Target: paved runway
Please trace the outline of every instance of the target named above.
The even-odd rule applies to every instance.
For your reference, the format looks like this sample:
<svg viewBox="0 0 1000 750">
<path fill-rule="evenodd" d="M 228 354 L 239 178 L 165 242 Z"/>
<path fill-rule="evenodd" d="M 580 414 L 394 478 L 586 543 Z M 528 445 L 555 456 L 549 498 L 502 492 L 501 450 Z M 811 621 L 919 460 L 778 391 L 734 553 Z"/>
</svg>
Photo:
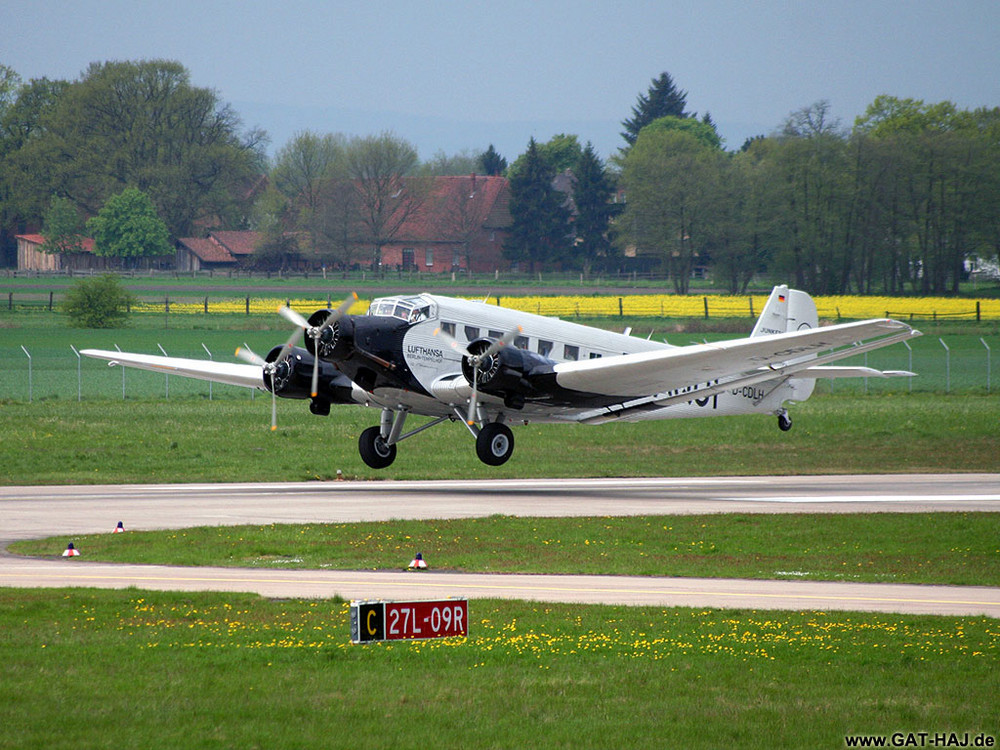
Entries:
<svg viewBox="0 0 1000 750">
<path fill-rule="evenodd" d="M 1000 474 L 788 477 L 467 481 L 37 487 L 0 487 L 0 546 L 19 539 L 110 531 L 120 519 L 130 529 L 178 528 L 201 525 L 469 517 L 496 514 L 553 516 L 667 514 L 734 512 L 823 512 L 1000 511 Z M 640 605 L 812 610 L 863 610 L 1000 617 L 1000 588 L 927 586 L 828 582 L 626 577 L 278 570 L 117 565 L 85 562 L 85 557 L 65 560 L 27 560 L 0 554 L 0 586 L 56 586 L 137 587 L 151 589 L 254 591 L 266 596 L 422 599 L 450 596 L 485 597 Z"/>
</svg>

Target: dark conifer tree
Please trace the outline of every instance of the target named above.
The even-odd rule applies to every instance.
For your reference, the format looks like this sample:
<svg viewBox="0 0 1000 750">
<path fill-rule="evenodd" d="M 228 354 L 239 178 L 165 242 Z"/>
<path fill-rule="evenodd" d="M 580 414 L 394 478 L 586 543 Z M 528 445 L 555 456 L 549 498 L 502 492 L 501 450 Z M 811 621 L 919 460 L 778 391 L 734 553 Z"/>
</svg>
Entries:
<svg viewBox="0 0 1000 750">
<path fill-rule="evenodd" d="M 621 123 L 627 129 L 621 133 L 629 146 L 633 146 L 641 129 L 652 121 L 665 116 L 673 116 L 683 118 L 693 116 L 685 111 L 687 91 L 679 91 L 668 72 L 664 72 L 657 78 L 653 79 L 647 94 L 640 94 L 635 105 L 632 109 L 632 117 Z"/>
<path fill-rule="evenodd" d="M 611 200 L 615 187 L 602 162 L 591 143 L 586 144 L 575 171 L 574 200 L 576 206 L 575 231 L 577 242 L 574 253 L 576 261 L 586 268 L 606 264 L 612 252 L 612 246 L 607 236 L 609 222 L 616 209 Z"/>
<path fill-rule="evenodd" d="M 495 176 L 503 174 L 507 167 L 507 160 L 498 153 L 491 143 L 487 150 L 481 154 L 479 158 L 480 164 L 484 174 L 490 176 Z"/>
<path fill-rule="evenodd" d="M 536 141 L 532 137 L 523 161 L 523 166 L 510 180 L 510 197 L 509 208 L 512 224 L 504 245 L 504 254 L 509 260 L 520 263 L 527 263 L 529 272 L 534 272 L 536 264 L 559 262 L 567 256 L 570 248 L 570 212 L 566 204 L 566 195 L 552 187 L 556 171 L 539 153 Z"/>
</svg>

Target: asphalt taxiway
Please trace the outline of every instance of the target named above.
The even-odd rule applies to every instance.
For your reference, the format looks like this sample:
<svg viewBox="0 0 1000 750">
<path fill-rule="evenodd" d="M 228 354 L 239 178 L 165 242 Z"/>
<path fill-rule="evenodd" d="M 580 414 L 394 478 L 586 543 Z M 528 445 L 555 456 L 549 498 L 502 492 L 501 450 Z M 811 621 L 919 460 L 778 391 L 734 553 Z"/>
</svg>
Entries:
<svg viewBox="0 0 1000 750">
<path fill-rule="evenodd" d="M 0 487 L 0 549 L 18 539 L 110 532 L 120 520 L 131 530 L 217 525 L 475 517 L 497 514 L 536 516 L 581 516 L 739 512 L 762 513 L 924 512 L 973 511 L 1000 512 L 1000 474 L 858 476 L 426 481 L 22 487 Z M 602 576 L 465 574 L 443 572 L 286 570 L 123 565 L 88 562 L 84 557 L 54 560 L 25 559 L 0 552 L 0 586 L 39 587 L 78 586 L 172 590 L 249 591 L 266 596 L 422 599 L 452 596 L 636 605 L 811 610 L 855 610 L 1000 617 L 1000 588 L 834 582 Z"/>
</svg>

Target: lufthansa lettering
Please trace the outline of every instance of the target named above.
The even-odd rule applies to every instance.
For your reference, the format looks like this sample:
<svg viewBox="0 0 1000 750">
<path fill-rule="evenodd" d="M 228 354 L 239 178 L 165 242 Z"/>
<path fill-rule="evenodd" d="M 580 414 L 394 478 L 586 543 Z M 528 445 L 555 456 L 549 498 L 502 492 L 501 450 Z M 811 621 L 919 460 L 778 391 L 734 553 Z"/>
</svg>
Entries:
<svg viewBox="0 0 1000 750">
<path fill-rule="evenodd" d="M 420 345 L 411 344 L 407 346 L 407 354 L 409 354 L 419 358 L 429 358 L 439 360 L 443 359 L 443 349 L 427 347 Z"/>
</svg>

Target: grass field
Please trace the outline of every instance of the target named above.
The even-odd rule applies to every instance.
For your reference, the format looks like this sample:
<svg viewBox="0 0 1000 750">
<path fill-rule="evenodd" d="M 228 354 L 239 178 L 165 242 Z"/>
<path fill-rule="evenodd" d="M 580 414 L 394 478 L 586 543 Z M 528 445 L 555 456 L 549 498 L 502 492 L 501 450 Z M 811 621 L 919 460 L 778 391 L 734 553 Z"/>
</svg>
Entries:
<svg viewBox="0 0 1000 750">
<path fill-rule="evenodd" d="M 584 747 L 843 747 L 847 735 L 954 732 L 999 739 L 1000 627 L 994 619 L 800 612 L 600 607 L 474 600 L 468 639 L 351 646 L 345 602 L 270 600 L 243 594 L 180 594 L 138 591 L 0 589 L 0 748 L 71 747 L 75 748 Z M 509 464 L 493 469 L 480 464 L 462 427 L 444 425 L 402 444 L 398 460 L 387 473 L 369 470 L 356 454 L 357 433 L 377 420 L 377 412 L 351 407 L 317 419 L 301 403 L 281 402 L 278 433 L 267 431 L 270 401 L 216 385 L 209 403 L 207 385 L 129 371 L 122 401 L 122 373 L 92 362 L 80 364 L 87 381 L 77 402 L 75 345 L 157 352 L 157 341 L 173 356 L 204 356 L 203 342 L 218 359 L 244 340 L 260 351 L 286 337 L 280 318 L 189 320 L 143 318 L 133 328 L 104 333 L 58 329 L 47 312 L 0 316 L 0 484 L 331 479 L 339 468 L 350 478 L 681 475 L 955 471 L 997 471 L 1000 448 L 1000 399 L 979 381 L 946 389 L 946 366 L 913 362 L 932 392 L 862 394 L 842 382 L 792 410 L 796 428 L 781 434 L 769 417 L 740 417 L 595 427 L 531 425 L 515 429 L 517 448 Z M 505 557 L 518 565 L 607 570 L 608 557 L 622 573 L 764 575 L 808 573 L 816 577 L 996 584 L 998 529 L 992 513 L 878 517 L 768 518 L 766 527 L 747 517 L 668 519 L 481 519 L 477 521 L 313 529 L 312 545 L 299 544 L 300 527 L 253 529 L 254 545 L 235 559 L 231 540 L 216 529 L 160 534 L 160 554 L 200 555 L 174 562 L 201 563 L 212 554 L 238 564 L 281 564 L 292 556 L 320 564 L 404 565 L 418 542 L 437 566 L 492 569 L 501 540 L 517 540 Z M 974 356 L 980 335 L 994 343 L 997 330 L 963 328 L 953 342 L 952 377 L 985 370 Z M 23 345 L 33 353 L 36 391 L 28 404 Z M 123 549 L 146 538 L 129 532 L 99 540 Z M 895 346 L 877 367 L 906 367 Z M 933 336 L 916 343 L 943 350 Z"/>
<path fill-rule="evenodd" d="M 487 518 L 367 523 L 214 527 L 56 538 L 12 544 L 12 553 L 57 558 L 71 541 L 86 554 L 86 560 L 149 564 L 364 570 L 404 568 L 416 552 L 421 551 L 434 570 L 505 573 L 676 576 L 851 581 L 1000 586 L 1000 515 L 992 513 L 887 514 L 729 514 L 694 516 L 571 518 L 528 518 L 493 516 Z"/>
<path fill-rule="evenodd" d="M 376 471 L 363 464 L 356 448 L 360 430 L 377 422 L 377 411 L 361 407 L 337 407 L 328 418 L 312 416 L 302 402 L 279 402 L 279 431 L 269 432 L 270 401 L 264 397 L 209 401 L 204 397 L 127 401 L 113 400 L 0 402 L 0 484 L 329 480 L 341 469 L 346 478 L 394 479 L 577 476 L 660 476 L 955 471 L 997 471 L 1000 452 L 1000 399 L 996 396 L 917 394 L 858 396 L 818 395 L 791 411 L 796 426 L 788 433 L 779 432 L 773 418 L 764 415 L 601 425 L 516 425 L 514 457 L 501 467 L 488 467 L 476 459 L 472 439 L 461 425 L 445 423 L 400 444 L 397 460 L 388 470 Z"/>
<path fill-rule="evenodd" d="M 147 748 L 521 747 L 756 748 L 843 747 L 846 735 L 904 732 L 956 732 L 997 736 L 1000 679 L 1000 628 L 994 619 L 835 613 L 602 607 L 479 600 L 471 602 L 469 638 L 350 646 L 346 604 L 338 601 L 273 601 L 241 594 L 185 594 L 133 591 L 32 591 L 7 589 L 0 598 L 0 652 L 5 674 L 0 684 L 0 747 Z"/>
</svg>

